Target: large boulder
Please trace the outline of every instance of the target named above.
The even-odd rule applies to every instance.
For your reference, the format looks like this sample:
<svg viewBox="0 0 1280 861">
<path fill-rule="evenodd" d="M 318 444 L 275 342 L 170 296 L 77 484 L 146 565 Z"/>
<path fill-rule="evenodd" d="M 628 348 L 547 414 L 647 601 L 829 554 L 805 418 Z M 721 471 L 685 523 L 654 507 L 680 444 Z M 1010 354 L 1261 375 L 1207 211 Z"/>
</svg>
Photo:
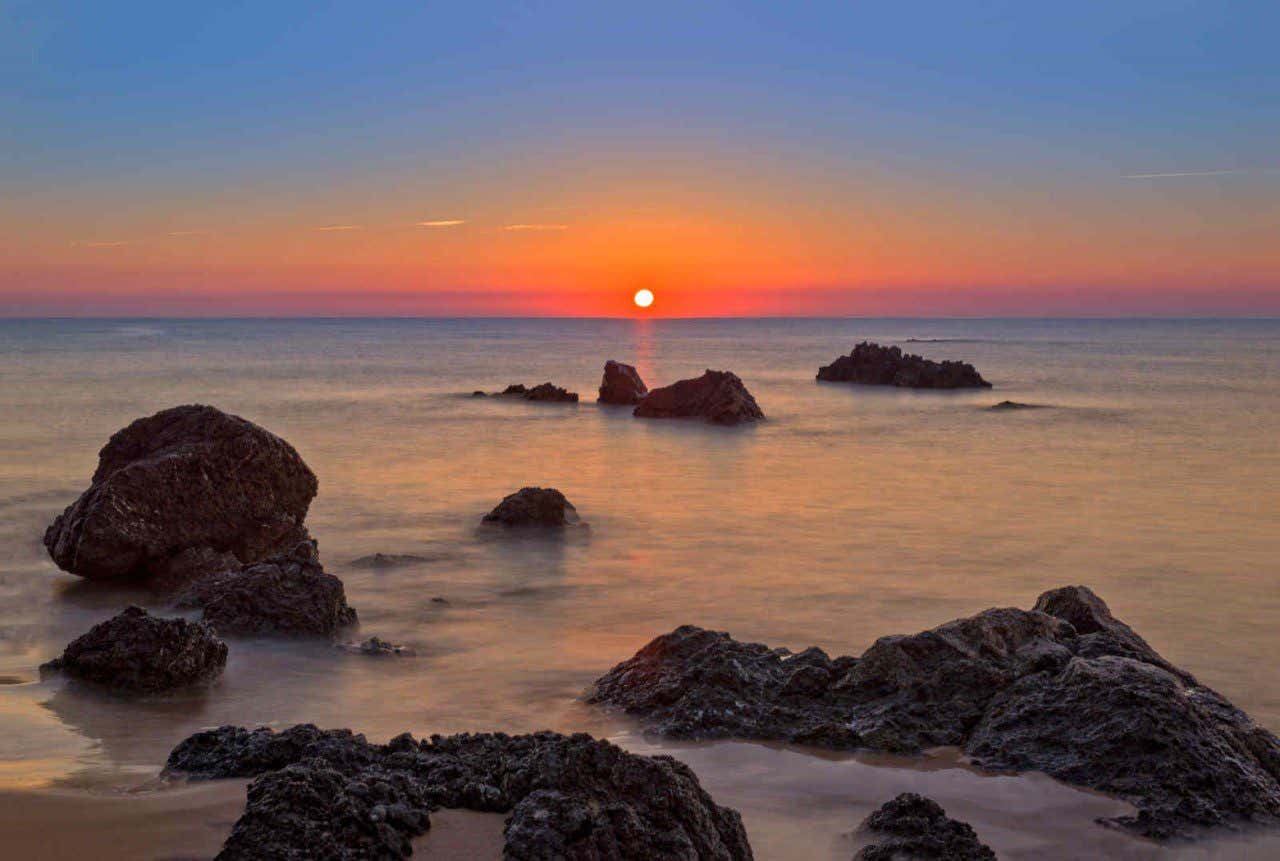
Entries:
<svg viewBox="0 0 1280 861">
<path fill-rule="evenodd" d="M 288 553 L 247 565 L 240 569 L 198 580 L 178 602 L 178 606 L 202 608 L 204 617 L 221 635 L 263 636 L 308 636 L 331 637 L 357 621 L 356 611 L 347 604 L 343 584 L 338 578 L 325 572 L 319 561 L 315 541 L 301 541 Z"/>
<path fill-rule="evenodd" d="M 719 861 L 742 861 L 753 857 L 738 813 L 715 804 L 690 769 L 668 756 L 643 757 L 582 734 L 569 736 L 546 732 L 531 735 L 467 734 L 417 741 L 406 733 L 378 746 L 346 730 L 326 731 L 305 724 L 282 732 L 226 727 L 198 733 L 175 747 L 165 769 L 195 778 L 256 777 L 248 789 L 246 808 L 218 859 L 296 859 L 298 846 L 325 846 L 336 859 L 408 857 L 410 838 L 429 828 L 429 811 L 439 807 L 510 813 L 504 833 L 504 858 L 511 861 L 558 858 L 592 861 L 646 861 L 653 858 Z"/>
<path fill-rule="evenodd" d="M 561 528 L 578 524 L 580 520 L 575 508 L 560 491 L 554 488 L 526 487 L 505 497 L 493 510 L 484 516 L 482 524 L 508 527 Z"/>
<path fill-rule="evenodd" d="M 140 607 L 130 606 L 120 614 L 93 627 L 66 647 L 62 656 L 44 665 L 43 669 L 55 670 L 108 687 L 131 693 L 153 693 L 209 681 L 219 675 L 225 666 L 228 650 L 209 625 L 178 618 L 160 618 L 150 615 Z"/>
<path fill-rule="evenodd" d="M 89 488 L 50 525 L 43 540 L 55 563 L 66 571 L 91 579 L 147 576 L 150 570 L 186 550 L 201 548 L 233 554 L 241 563 L 252 562 L 288 548 L 307 536 L 303 521 L 317 489 L 317 479 L 290 444 L 247 420 L 201 404 L 171 408 L 138 420 L 113 435 L 102 450 Z"/>
<path fill-rule="evenodd" d="M 716 424 L 730 425 L 761 420 L 766 417 L 739 377 L 731 372 L 707 369 L 701 377 L 677 381 L 670 385 L 652 390 L 639 402 L 632 414 L 639 417 L 660 418 L 699 417 Z"/>
<path fill-rule="evenodd" d="M 1111 793 L 1137 806 L 1140 815 L 1115 823 L 1155 839 L 1196 835 L 1208 827 L 1280 822 L 1280 740 L 1226 700 L 1162 658 L 1089 589 L 1077 585 L 1044 593 L 1033 610 L 997 608 L 914 635 L 882 637 L 860 657 L 831 658 L 814 647 L 798 653 L 735 641 L 727 634 L 686 626 L 656 639 L 596 682 L 587 699 L 640 717 L 647 730 L 680 738 L 738 737 L 908 753 L 942 745 L 959 746 L 979 764 L 995 769 L 1043 771 L 1067 782 Z"/>
<path fill-rule="evenodd" d="M 990 388 L 991 384 L 986 381 L 971 364 L 959 361 L 933 361 L 915 354 L 905 353 L 897 346 L 886 347 L 875 343 L 863 341 L 856 346 L 849 355 L 839 357 L 829 365 L 819 367 L 816 379 L 823 381 L 929 389 Z"/>
<path fill-rule="evenodd" d="M 876 837 L 878 841 L 863 848 L 855 857 L 855 861 L 898 861 L 902 859 L 935 859 L 939 861 L 996 861 L 996 853 L 980 842 L 971 825 L 947 817 L 942 807 L 932 800 L 914 793 L 903 793 L 883 805 L 871 814 L 860 827 L 861 833 Z"/>
<path fill-rule="evenodd" d="M 605 362 L 602 381 L 599 389 L 598 402 L 617 405 L 634 405 L 640 402 L 649 391 L 634 366 L 611 360 Z"/>
</svg>

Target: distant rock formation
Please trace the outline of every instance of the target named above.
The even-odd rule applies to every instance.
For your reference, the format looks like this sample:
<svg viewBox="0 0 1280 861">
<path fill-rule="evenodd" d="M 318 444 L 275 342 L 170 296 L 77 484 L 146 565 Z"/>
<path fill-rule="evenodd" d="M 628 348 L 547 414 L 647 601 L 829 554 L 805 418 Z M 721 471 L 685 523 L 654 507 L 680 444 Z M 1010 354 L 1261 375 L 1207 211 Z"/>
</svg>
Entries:
<svg viewBox="0 0 1280 861">
<path fill-rule="evenodd" d="M 665 418 L 699 417 L 716 424 L 728 425 L 763 420 L 765 415 L 739 377 L 732 372 L 708 370 L 698 378 L 682 380 L 670 385 L 652 390 L 637 405 L 633 414 L 638 417 Z"/>
<path fill-rule="evenodd" d="M 996 853 L 980 842 L 971 825 L 947 817 L 942 807 L 932 800 L 914 793 L 903 793 L 886 803 L 870 815 L 858 830 L 881 838 L 877 843 L 864 847 L 855 857 L 855 861 L 897 861 L 901 859 L 936 859 L 948 861 L 996 861 Z"/>
<path fill-rule="evenodd" d="M 816 379 L 823 381 L 929 389 L 991 388 L 971 364 L 958 361 L 933 361 L 914 354 L 905 353 L 897 346 L 887 347 L 865 341 L 858 344 L 848 356 L 841 356 L 830 364 L 819 368 Z"/>
<path fill-rule="evenodd" d="M 598 402 L 607 404 L 624 405 L 633 405 L 639 403 L 649 391 L 634 366 L 611 360 L 605 362 L 602 381 L 599 389 Z"/>
<path fill-rule="evenodd" d="M 528 401 L 543 402 L 574 403 L 579 402 L 579 395 L 574 392 L 570 392 L 549 382 L 544 382 L 528 390 L 523 394 L 523 398 Z"/>
<path fill-rule="evenodd" d="M 580 520 L 575 508 L 561 492 L 554 488 L 526 487 L 505 497 L 491 512 L 484 516 L 482 523 L 507 527 L 529 527 L 558 528 L 578 524 Z"/>
<path fill-rule="evenodd" d="M 58 567 L 86 578 L 146 578 L 155 570 L 171 568 L 170 560 L 188 550 L 232 554 L 241 563 L 253 562 L 290 547 L 307 536 L 303 523 L 318 480 L 290 444 L 252 423 L 207 405 L 179 406 L 136 421 L 112 436 L 100 453 L 90 487 L 49 526 L 43 541 Z"/>
<path fill-rule="evenodd" d="M 646 861 L 657 858 L 690 861 L 749 861 L 753 857 L 739 813 L 716 804 L 687 766 L 667 756 L 644 757 L 583 734 L 568 736 L 544 731 L 533 735 L 465 734 L 417 741 L 406 732 L 379 746 L 347 730 L 322 731 L 312 725 L 299 725 L 281 732 L 226 726 L 196 734 L 181 742 L 170 754 L 165 771 L 195 778 L 251 777 L 245 809 L 217 857 L 223 861 L 298 857 L 298 847 L 323 846 L 329 859 L 401 859 L 411 855 L 411 839 L 430 828 L 430 811 L 439 807 L 510 813 L 504 832 L 504 860 L 576 859 L 580 861 Z"/>
<path fill-rule="evenodd" d="M 41 669 L 58 671 L 111 688 L 132 693 L 154 693 L 205 682 L 219 675 L 225 666 L 228 648 L 208 624 L 177 618 L 161 618 L 149 615 L 142 607 L 130 606 L 120 614 L 95 626 L 67 646 L 62 656 L 44 665 Z"/>
<path fill-rule="evenodd" d="M 1042 405 L 1019 402 L 1008 400 L 1004 400 L 987 408 L 993 411 L 1011 411 L 1043 408 Z"/>
<path fill-rule="evenodd" d="M 240 570 L 206 578 L 197 582 L 178 602 L 178 606 L 202 608 L 204 618 L 222 635 L 261 636 L 313 636 L 333 638 L 340 630 L 357 622 L 356 612 L 347 604 L 343 584 L 338 578 L 325 572 L 319 561 L 314 541 L 300 542 L 288 553 L 245 566 Z"/>
<path fill-rule="evenodd" d="M 1116 824 L 1155 839 L 1194 836 L 1209 828 L 1249 823 L 1280 824 L 1280 740 L 1222 697 L 1161 657 L 1086 587 L 1073 586 L 1044 593 L 1033 610 L 997 608 L 914 635 L 882 637 L 860 657 L 831 658 L 815 647 L 799 653 L 736 641 L 727 635 L 686 625 L 658 638 L 595 682 L 588 701 L 618 707 L 642 720 L 649 731 L 681 738 L 738 737 L 907 753 L 938 746 L 959 746 L 982 767 L 1000 770 L 1038 770 L 1069 783 L 1111 793 L 1137 806 L 1139 816 L 1116 819 Z"/>
</svg>

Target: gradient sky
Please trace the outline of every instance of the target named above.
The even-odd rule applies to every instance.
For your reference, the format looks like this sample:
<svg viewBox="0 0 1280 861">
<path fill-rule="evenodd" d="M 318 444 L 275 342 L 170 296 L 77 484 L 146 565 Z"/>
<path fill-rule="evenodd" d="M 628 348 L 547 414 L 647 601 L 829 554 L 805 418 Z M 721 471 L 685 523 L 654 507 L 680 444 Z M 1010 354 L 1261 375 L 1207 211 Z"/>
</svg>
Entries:
<svg viewBox="0 0 1280 861">
<path fill-rule="evenodd" d="M 0 315 L 608 315 L 633 313 L 632 292 L 653 289 L 653 315 L 941 315 L 1280 314 L 1280 4 L 1272 2 L 878 3 L 121 3 L 0 2 Z"/>
</svg>

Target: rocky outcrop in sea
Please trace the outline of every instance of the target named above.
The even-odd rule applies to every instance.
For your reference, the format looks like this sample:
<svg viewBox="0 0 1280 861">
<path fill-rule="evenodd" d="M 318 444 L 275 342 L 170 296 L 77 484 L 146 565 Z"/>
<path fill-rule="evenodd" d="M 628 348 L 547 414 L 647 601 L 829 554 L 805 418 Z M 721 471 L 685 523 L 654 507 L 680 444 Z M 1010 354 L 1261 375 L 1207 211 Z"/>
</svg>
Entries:
<svg viewBox="0 0 1280 861">
<path fill-rule="evenodd" d="M 830 364 L 819 368 L 816 379 L 823 381 L 928 389 L 990 388 L 991 384 L 986 381 L 971 364 L 959 361 L 933 361 L 915 354 L 905 353 L 897 346 L 886 346 L 864 341 L 855 346 L 850 355 L 839 357 Z"/>
<path fill-rule="evenodd" d="M 678 381 L 668 386 L 653 389 L 640 401 L 633 412 L 634 416 L 650 418 L 702 418 L 714 424 L 729 425 L 763 420 L 765 415 L 739 377 L 732 372 L 707 369 L 701 377 Z"/>
<path fill-rule="evenodd" d="M 914 793 L 903 793 L 880 807 L 863 822 L 859 829 L 863 834 L 874 836 L 878 841 L 859 850 L 853 861 L 899 861 L 905 859 L 948 861 L 996 861 L 997 855 L 979 840 L 972 827 L 967 824 L 947 817 L 942 807 L 932 800 Z"/>
<path fill-rule="evenodd" d="M 579 395 L 562 387 L 556 386 L 550 382 L 545 382 L 528 388 L 523 384 L 510 384 L 497 396 L 518 397 L 526 401 L 560 403 L 578 403 Z M 484 396 L 482 391 L 473 392 L 473 396 Z"/>
<path fill-rule="evenodd" d="M 634 405 L 640 402 L 649 391 L 635 367 L 609 359 L 604 366 L 603 375 L 598 395 L 598 402 L 615 405 Z"/>
<path fill-rule="evenodd" d="M 560 491 L 554 488 L 526 487 L 507 496 L 490 512 L 484 516 L 482 523 L 496 526 L 517 527 L 561 528 L 581 523 L 575 508 Z"/>
</svg>

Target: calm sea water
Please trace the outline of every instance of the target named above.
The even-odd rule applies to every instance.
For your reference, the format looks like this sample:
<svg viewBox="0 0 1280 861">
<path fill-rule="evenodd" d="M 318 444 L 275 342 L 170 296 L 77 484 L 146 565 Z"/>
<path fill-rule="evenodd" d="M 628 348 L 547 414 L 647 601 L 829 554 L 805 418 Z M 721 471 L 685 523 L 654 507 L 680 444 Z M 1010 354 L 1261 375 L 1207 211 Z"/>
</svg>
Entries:
<svg viewBox="0 0 1280 861">
<path fill-rule="evenodd" d="M 1280 321 L 967 321 L 849 319 L 741 321 L 0 321 L 0 677 L 0 787 L 56 786 L 82 792 L 163 791 L 153 780 L 170 747 L 190 732 L 217 723 L 348 726 L 381 740 L 401 731 L 586 729 L 641 751 L 672 751 L 692 764 L 720 802 L 741 807 L 760 858 L 849 857 L 847 833 L 870 808 L 901 789 L 928 790 L 1011 857 L 1152 854 L 1153 848 L 1087 823 L 1116 804 L 1039 778 L 982 776 L 944 753 L 927 759 L 847 757 L 752 744 L 674 746 L 638 736 L 628 724 L 580 704 L 579 694 L 594 678 L 656 636 L 686 621 L 774 644 L 856 654 L 882 634 L 912 632 L 995 605 L 1029 606 L 1045 588 L 1086 583 L 1165 655 L 1280 731 L 1280 570 Z M 129 702 L 38 679 L 37 665 L 136 595 L 58 573 L 39 543 L 46 524 L 85 487 L 105 438 L 135 417 L 187 401 L 210 403 L 258 422 L 292 442 L 321 479 L 309 520 L 327 569 L 340 576 L 368 634 L 414 646 L 418 657 L 378 662 L 307 644 L 234 641 L 225 677 L 210 691 Z M 767 423 L 734 429 L 641 420 L 592 402 L 604 359 L 634 362 L 651 387 L 712 368 L 737 371 L 768 415 Z M 903 343 L 928 357 L 972 360 L 996 389 L 977 393 L 917 393 L 815 383 L 815 369 L 864 339 Z M 505 494 L 527 484 L 557 486 L 574 502 L 591 529 L 566 541 L 488 540 L 476 535 L 477 520 Z M 584 395 L 578 407 L 468 398 L 470 391 L 550 380 Z M 384 572 L 352 569 L 349 561 L 372 552 L 423 554 L 426 565 Z M 1052 408 L 1003 413 L 984 409 L 1006 397 Z"/>
</svg>

